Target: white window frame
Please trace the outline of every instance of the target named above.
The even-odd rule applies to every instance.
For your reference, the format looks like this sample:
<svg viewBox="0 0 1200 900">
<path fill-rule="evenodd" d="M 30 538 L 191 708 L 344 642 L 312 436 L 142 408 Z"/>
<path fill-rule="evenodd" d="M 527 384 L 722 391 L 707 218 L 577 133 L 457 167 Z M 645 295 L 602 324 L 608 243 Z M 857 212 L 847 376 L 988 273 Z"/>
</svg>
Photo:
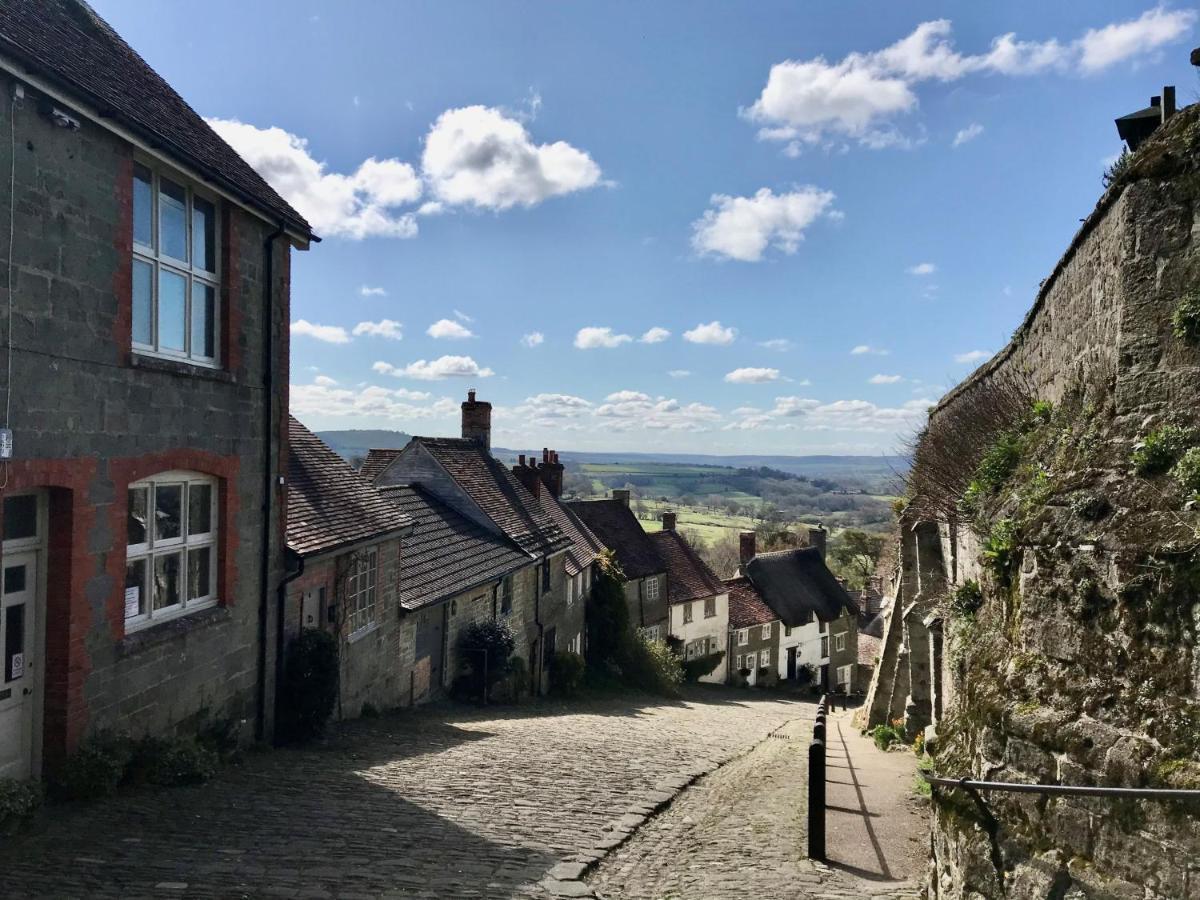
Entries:
<svg viewBox="0 0 1200 900">
<path fill-rule="evenodd" d="M 131 483 L 127 486 L 126 503 L 132 491 L 145 490 L 147 498 L 146 540 L 138 544 L 126 544 L 126 572 L 131 563 L 144 561 L 145 612 L 124 618 L 127 633 L 218 605 L 217 586 L 219 546 L 219 480 L 211 476 L 187 471 L 167 471 Z M 181 485 L 180 537 L 158 539 L 155 532 L 156 498 L 158 489 L 169 485 Z M 156 559 L 177 554 L 180 558 L 180 603 L 155 610 L 157 588 L 155 579 Z M 193 486 L 206 486 L 210 489 L 209 532 L 193 535 L 190 530 L 190 496 Z M 190 555 L 205 548 L 209 554 L 209 593 L 200 597 L 190 598 Z"/>
<path fill-rule="evenodd" d="M 345 594 L 344 607 L 346 612 L 349 640 L 353 640 L 369 632 L 378 626 L 378 592 L 377 587 L 378 547 L 372 547 L 353 554 L 345 579 Z"/>
<path fill-rule="evenodd" d="M 0 501 L 30 496 L 34 497 L 35 509 L 34 535 L 30 537 L 4 539 L 0 532 L 0 546 L 7 551 L 14 551 L 26 548 L 37 549 L 43 546 L 47 531 L 47 505 L 44 493 L 23 491 L 4 495 Z"/>
<path fill-rule="evenodd" d="M 737 629 L 737 646 L 743 646 L 749 643 L 749 628 Z"/>
<path fill-rule="evenodd" d="M 840 633 L 834 636 L 834 652 L 840 652 L 845 650 L 846 642 L 845 640 L 846 636 L 844 633 Z"/>
<path fill-rule="evenodd" d="M 771 652 L 770 648 L 763 648 L 759 654 L 761 665 L 765 667 L 769 667 L 771 662 Z"/>
<path fill-rule="evenodd" d="M 772 635 L 772 623 L 766 623 L 761 626 L 761 639 L 770 639 Z"/>
<path fill-rule="evenodd" d="M 820 658 L 828 658 L 829 654 L 829 640 L 828 636 L 822 636 L 820 639 Z"/>
<path fill-rule="evenodd" d="M 682 606 L 682 623 L 686 625 L 691 623 L 694 621 L 693 616 L 692 601 L 686 601 Z"/>
<path fill-rule="evenodd" d="M 716 608 L 716 597 L 706 598 L 704 602 L 704 618 L 711 618 L 715 617 L 717 613 Z"/>
<path fill-rule="evenodd" d="M 151 176 L 151 245 L 138 242 L 135 234 L 131 235 L 132 248 L 130 298 L 131 307 L 130 328 L 131 345 L 134 352 L 141 355 L 186 362 L 191 365 L 218 369 L 222 364 L 220 353 L 222 339 L 221 244 L 221 203 L 218 197 L 196 186 L 191 180 L 157 162 L 139 157 L 134 164 L 149 171 Z M 159 332 L 159 276 L 162 269 L 180 276 L 185 280 L 184 335 L 185 350 L 181 351 L 161 347 Z M 179 260 L 163 253 L 160 238 L 160 214 L 161 182 L 164 177 L 186 190 L 185 217 L 187 260 Z M 213 355 L 209 357 L 193 351 L 192 318 L 193 285 L 198 283 L 213 289 Z M 149 265 L 151 270 L 151 341 L 147 343 L 138 342 L 133 338 L 134 268 L 138 261 Z M 197 197 L 212 205 L 214 270 L 209 271 L 193 262 L 193 218 L 194 202 Z"/>
<path fill-rule="evenodd" d="M 848 689 L 852 687 L 851 680 L 851 666 L 847 665 L 845 666 L 838 666 L 836 674 L 836 682 L 839 686 L 843 684 L 847 686 Z"/>
<path fill-rule="evenodd" d="M 659 585 L 657 577 L 652 577 L 644 580 L 644 591 L 646 600 L 654 601 L 659 599 Z"/>
</svg>

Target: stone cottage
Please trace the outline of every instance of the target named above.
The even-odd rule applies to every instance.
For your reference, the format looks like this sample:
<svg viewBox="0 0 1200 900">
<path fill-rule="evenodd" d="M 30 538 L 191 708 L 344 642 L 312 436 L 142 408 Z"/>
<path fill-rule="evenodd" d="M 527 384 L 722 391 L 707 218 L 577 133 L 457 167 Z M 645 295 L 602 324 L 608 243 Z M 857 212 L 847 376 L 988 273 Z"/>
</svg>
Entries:
<svg viewBox="0 0 1200 900">
<path fill-rule="evenodd" d="M 667 634 L 680 642 L 680 651 L 684 660 L 688 661 L 712 654 L 725 653 L 728 641 L 729 599 L 726 587 L 681 536 L 676 532 L 676 513 L 668 512 L 662 515 L 662 530 L 649 535 L 667 568 L 668 604 Z M 724 684 L 728 675 L 728 657 L 724 656 L 711 673 L 701 677 L 701 681 Z"/>
<path fill-rule="evenodd" d="M 0 644 L 6 647 L 6 681 L 0 693 L 0 776 L 37 777 L 100 728 L 158 735 L 193 729 L 206 717 L 233 719 L 264 739 L 272 735 L 278 588 L 283 575 L 284 474 L 287 458 L 289 251 L 314 241 L 310 227 L 87 4 L 70 0 L 8 0 L 0 17 L 0 123 L 0 168 L 13 175 L 2 261 L 12 290 L 0 294 L 12 316 L 3 428 L 11 430 L 11 457 L 0 464 L 3 587 Z"/>
<path fill-rule="evenodd" d="M 776 680 L 780 640 L 784 626 L 777 615 L 760 597 L 747 577 L 742 576 L 724 580 L 729 606 L 729 629 L 727 658 L 729 662 L 729 683 L 756 685 L 763 680 L 759 674 L 761 669 L 767 670 L 770 682 Z"/>
</svg>

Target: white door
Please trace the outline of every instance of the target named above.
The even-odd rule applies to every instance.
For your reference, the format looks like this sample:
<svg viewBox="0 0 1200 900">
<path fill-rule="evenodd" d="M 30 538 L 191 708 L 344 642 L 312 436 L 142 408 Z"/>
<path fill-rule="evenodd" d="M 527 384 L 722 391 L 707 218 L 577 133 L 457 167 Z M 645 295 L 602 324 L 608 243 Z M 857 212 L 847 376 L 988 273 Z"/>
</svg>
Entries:
<svg viewBox="0 0 1200 900">
<path fill-rule="evenodd" d="M 26 779 L 32 776 L 34 708 L 38 695 L 40 661 L 33 657 L 36 631 L 35 624 L 38 568 L 36 552 L 16 553 L 11 551 L 0 560 L 0 662 L 3 668 L 0 678 L 0 777 Z"/>
</svg>

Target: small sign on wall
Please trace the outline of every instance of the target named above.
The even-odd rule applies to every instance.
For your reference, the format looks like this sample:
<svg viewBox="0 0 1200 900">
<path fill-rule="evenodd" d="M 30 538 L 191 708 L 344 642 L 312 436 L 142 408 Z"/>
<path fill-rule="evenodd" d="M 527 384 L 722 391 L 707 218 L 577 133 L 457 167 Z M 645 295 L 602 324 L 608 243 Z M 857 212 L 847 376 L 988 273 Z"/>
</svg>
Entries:
<svg viewBox="0 0 1200 900">
<path fill-rule="evenodd" d="M 128 619 L 136 616 L 140 614 L 140 587 L 134 586 L 125 589 L 125 617 Z"/>
<path fill-rule="evenodd" d="M 11 671 L 9 680 L 15 680 L 24 676 L 24 664 L 23 653 L 15 653 L 11 659 Z"/>
</svg>

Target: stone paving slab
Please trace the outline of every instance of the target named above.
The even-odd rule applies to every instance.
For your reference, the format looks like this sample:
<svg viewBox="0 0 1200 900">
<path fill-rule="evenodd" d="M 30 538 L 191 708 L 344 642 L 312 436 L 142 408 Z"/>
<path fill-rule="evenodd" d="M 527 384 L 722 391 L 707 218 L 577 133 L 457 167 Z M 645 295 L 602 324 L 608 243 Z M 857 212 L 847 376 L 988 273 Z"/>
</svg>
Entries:
<svg viewBox="0 0 1200 900">
<path fill-rule="evenodd" d="M 29 832 L 0 843 L 0 866 L 7 895 L 17 897 L 322 897 L 487 898 L 548 895 L 547 874 L 560 864 L 595 860 L 597 845 L 628 839 L 631 813 L 658 809 L 667 797 L 706 771 L 755 745 L 784 722 L 811 713 L 811 706 L 772 696 L 698 687 L 677 703 L 646 698 L 596 700 L 577 704 L 483 710 L 443 707 L 352 723 L 319 747 L 255 754 L 202 787 L 136 791 L 102 803 L 50 807 Z"/>
</svg>

